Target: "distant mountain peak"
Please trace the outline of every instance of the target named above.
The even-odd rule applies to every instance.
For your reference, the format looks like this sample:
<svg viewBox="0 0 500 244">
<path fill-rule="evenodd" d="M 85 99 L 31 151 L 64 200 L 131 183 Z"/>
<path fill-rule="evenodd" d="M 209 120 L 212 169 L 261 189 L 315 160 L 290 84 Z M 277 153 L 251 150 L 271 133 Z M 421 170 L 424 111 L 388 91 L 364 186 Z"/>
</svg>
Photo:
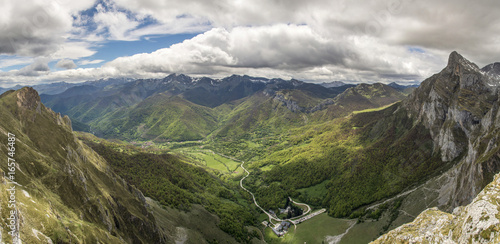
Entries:
<svg viewBox="0 0 500 244">
<path fill-rule="evenodd" d="M 318 84 L 321 85 L 327 88 L 338 87 L 346 85 L 347 84 L 341 81 L 333 81 L 331 82 L 325 82 Z"/>
<path fill-rule="evenodd" d="M 402 85 L 395 82 L 392 82 L 388 84 L 387 85 L 399 91 L 404 92 L 406 92 L 404 91 L 410 92 L 412 88 L 415 88 L 419 86 L 420 85 L 414 85 L 416 84 L 410 85 Z"/>
<path fill-rule="evenodd" d="M 409 84 L 411 85 L 400 84 L 396 82 L 392 82 L 386 85 L 390 86 L 394 88 L 395 87 L 411 87 L 416 85 Z"/>
<path fill-rule="evenodd" d="M 193 78 L 189 76 L 183 74 L 179 74 L 173 73 L 167 76 L 168 77 L 163 78 L 163 81 L 167 83 L 176 82 L 178 83 L 189 84 L 194 82 Z M 156 80 L 154 79 L 149 80 L 155 82 Z"/>
<path fill-rule="evenodd" d="M 500 62 L 497 62 L 490 64 L 486 66 L 481 69 L 482 71 L 488 73 L 486 74 L 496 75 L 500 75 Z"/>
</svg>

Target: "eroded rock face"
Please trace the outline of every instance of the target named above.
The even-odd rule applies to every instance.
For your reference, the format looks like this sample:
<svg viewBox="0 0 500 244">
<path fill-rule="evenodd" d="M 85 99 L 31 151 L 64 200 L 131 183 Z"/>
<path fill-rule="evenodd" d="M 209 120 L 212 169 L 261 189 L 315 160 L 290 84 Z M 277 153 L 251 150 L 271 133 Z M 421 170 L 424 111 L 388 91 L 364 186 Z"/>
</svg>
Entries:
<svg viewBox="0 0 500 244">
<path fill-rule="evenodd" d="M 495 180 L 491 183 L 468 205 L 464 207 L 458 207 L 451 214 L 440 211 L 436 208 L 429 209 L 420 214 L 413 222 L 403 225 L 378 238 L 374 243 L 500 243 L 500 217 L 499 213 L 500 209 L 500 175 L 496 175 Z"/>
<path fill-rule="evenodd" d="M 415 123 L 421 123 L 429 130 L 434 143 L 434 153 L 439 153 L 443 162 L 455 162 L 454 167 L 444 175 L 449 178 L 442 186 L 442 190 L 438 200 L 440 209 L 451 210 L 455 207 L 469 203 L 500 167 L 494 157 L 498 150 L 496 146 L 497 128 L 496 124 L 500 124 L 498 109 L 498 87 L 500 83 L 500 79 L 496 80 L 490 75 L 454 51 L 450 56 L 447 67 L 439 73 L 434 75 L 423 82 L 420 87 L 403 102 L 403 106 L 409 111 L 409 116 L 415 119 Z"/>
<path fill-rule="evenodd" d="M 286 99 L 284 95 L 282 94 L 276 94 L 273 99 L 280 102 L 290 110 L 290 111 L 295 112 L 301 112 L 305 111 L 305 109 L 299 106 L 296 102 L 289 99 Z"/>
<path fill-rule="evenodd" d="M 28 119 L 35 123 L 36 116 L 42 114 L 42 110 L 46 111 L 51 114 L 57 124 L 66 127 L 67 129 L 72 130 L 72 126 L 70 118 L 67 116 L 63 116 L 59 113 L 56 113 L 49 108 L 47 108 L 42 104 L 41 99 L 37 91 L 31 87 L 25 87 L 16 91 L 17 102 L 16 102 L 19 109 L 20 119 Z"/>
<path fill-rule="evenodd" d="M 30 87 L 25 87 L 21 89 L 20 89 L 17 94 L 17 103 L 18 107 L 31 110 L 39 110 L 41 105 L 40 97 L 37 91 L 34 89 Z"/>
<path fill-rule="evenodd" d="M 430 131 L 435 143 L 435 150 L 441 151 L 443 161 L 451 161 L 458 157 L 461 153 L 467 149 L 467 144 L 461 143 L 459 140 L 474 137 L 473 133 L 479 129 L 479 123 L 484 115 L 488 112 L 498 98 L 497 91 L 497 86 L 488 86 L 489 78 L 477 66 L 464 58 L 459 54 L 454 52 L 450 55 L 447 67 L 437 74 L 424 81 L 420 87 L 405 101 L 404 105 L 410 112 L 409 114 L 427 127 Z"/>
</svg>

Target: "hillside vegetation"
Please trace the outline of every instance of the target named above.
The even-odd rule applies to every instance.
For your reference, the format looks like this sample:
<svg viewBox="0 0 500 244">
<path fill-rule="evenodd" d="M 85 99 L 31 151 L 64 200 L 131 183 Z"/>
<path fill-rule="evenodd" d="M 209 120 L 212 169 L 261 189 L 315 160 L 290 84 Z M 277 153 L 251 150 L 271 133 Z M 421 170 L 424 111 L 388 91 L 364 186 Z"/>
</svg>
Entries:
<svg viewBox="0 0 500 244">
<path fill-rule="evenodd" d="M 109 163 L 112 170 L 122 177 L 129 183 L 135 186 L 147 196 L 158 201 L 161 205 L 188 211 L 196 204 L 200 205 L 220 218 L 220 222 L 216 225 L 241 243 L 245 243 L 257 236 L 253 233 L 249 233 L 245 227 L 255 224 L 257 212 L 251 206 L 238 204 L 238 199 L 242 198 L 238 188 L 227 183 L 211 174 L 204 169 L 182 161 L 177 157 L 163 151 L 152 151 L 142 150 L 131 145 L 109 142 L 84 133 L 79 135 L 86 143 Z"/>
</svg>

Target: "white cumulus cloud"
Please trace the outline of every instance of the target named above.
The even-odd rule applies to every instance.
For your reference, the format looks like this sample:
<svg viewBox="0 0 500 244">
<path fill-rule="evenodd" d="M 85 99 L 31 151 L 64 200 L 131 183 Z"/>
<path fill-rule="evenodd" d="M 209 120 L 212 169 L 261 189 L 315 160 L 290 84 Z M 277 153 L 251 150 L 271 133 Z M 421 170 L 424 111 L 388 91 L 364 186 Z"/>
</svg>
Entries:
<svg viewBox="0 0 500 244">
<path fill-rule="evenodd" d="M 73 69 L 77 67 L 73 60 L 65 59 L 61 59 L 61 60 L 57 62 L 56 67 L 66 69 Z"/>
<path fill-rule="evenodd" d="M 27 68 L 23 71 L 0 72 L 0 82 L 29 82 L 72 81 L 119 76 L 140 77 L 160 77 L 173 72 L 217 77 L 234 74 L 242 74 L 321 81 L 338 80 L 363 82 L 382 81 L 417 82 L 440 70 L 445 64 L 448 55 L 453 49 L 482 66 L 499 60 L 500 54 L 500 0 L 486 0 L 476 2 L 465 0 L 422 1 L 408 0 L 373 0 L 364 2 L 343 0 L 257 0 L 253 1 L 231 0 L 166 0 L 162 1 L 146 0 L 87 0 L 74 2 L 69 0 L 28 0 L 22 5 L 9 0 L 0 0 L 0 56 L 11 55 L 0 62 L 0 68 L 33 62 L 33 67 L 40 64 L 37 59 L 46 58 L 50 61 L 68 59 L 79 65 L 97 64 L 102 63 L 101 67 L 88 69 L 78 68 L 69 70 L 37 71 Z M 193 38 L 153 52 L 118 58 L 108 62 L 93 57 L 98 47 L 112 40 L 133 41 L 153 36 L 179 33 L 201 33 Z M 30 81 L 27 76 L 14 74 L 30 74 Z"/>
</svg>

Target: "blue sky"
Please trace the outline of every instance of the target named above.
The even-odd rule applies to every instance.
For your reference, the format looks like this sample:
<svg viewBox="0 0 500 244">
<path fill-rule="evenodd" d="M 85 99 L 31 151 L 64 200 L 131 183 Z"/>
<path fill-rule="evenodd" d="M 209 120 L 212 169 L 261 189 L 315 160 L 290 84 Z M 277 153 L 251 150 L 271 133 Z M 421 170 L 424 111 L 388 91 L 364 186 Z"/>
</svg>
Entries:
<svg viewBox="0 0 500 244">
<path fill-rule="evenodd" d="M 158 50 L 158 49 L 170 47 L 173 44 L 179 43 L 187 39 L 191 39 L 198 34 L 175 34 L 173 35 L 161 35 L 157 36 L 145 37 L 140 40 L 136 41 L 110 41 L 104 44 L 96 49 L 97 53 L 89 57 L 91 59 L 101 59 L 109 61 L 122 56 L 130 56 L 134 54 L 143 53 L 149 53 Z"/>
<path fill-rule="evenodd" d="M 97 53 L 82 60 L 103 60 L 103 62 L 93 64 L 79 65 L 79 67 L 86 68 L 93 68 L 100 67 L 103 63 L 114 60 L 119 57 L 130 56 L 141 53 L 150 53 L 162 48 L 167 48 L 174 44 L 179 43 L 187 39 L 191 39 L 198 34 L 169 34 L 167 35 L 157 35 L 144 37 L 136 41 L 108 41 L 98 45 L 94 49 Z M 57 69 L 56 65 L 57 61 L 52 61 L 49 66 L 52 69 Z M 14 68 L 18 68 L 22 66 L 12 67 Z"/>
<path fill-rule="evenodd" d="M 114 77 L 159 78 L 176 72 L 194 76 L 224 77 L 233 74 L 260 76 L 271 78 L 293 78 L 315 82 L 341 81 L 356 82 L 382 82 L 417 83 L 443 68 L 450 52 L 457 51 L 480 66 L 495 62 L 500 55 L 499 35 L 500 31 L 500 1 L 485 0 L 477 4 L 464 0 L 452 1 L 374 0 L 361 4 L 356 1 L 336 0 L 293 1 L 267 0 L 220 0 L 216 1 L 198 0 L 166 0 L 162 1 L 144 0 L 26 0 L 25 4 L 16 4 L 12 1 L 5 2 L 0 10 L 0 86 L 5 87 L 21 84 L 25 85 L 63 81 L 74 82 Z"/>
<path fill-rule="evenodd" d="M 123 13 L 129 19 L 139 19 L 136 29 L 142 29 L 150 27 L 162 25 L 156 19 L 151 16 L 138 17 L 136 13 L 121 7 L 116 6 L 112 1 L 98 0 L 91 8 L 84 10 L 73 16 L 74 21 L 78 23 L 78 19 L 85 18 L 89 20 L 74 25 L 82 28 L 87 32 L 95 32 L 100 35 L 105 39 L 96 42 L 92 48 L 96 53 L 79 61 L 85 61 L 102 60 L 102 62 L 85 64 L 80 62 L 78 66 L 85 68 L 95 68 L 107 62 L 123 56 L 130 56 L 141 53 L 150 53 L 163 48 L 167 48 L 174 44 L 179 43 L 187 39 L 190 39 L 201 33 L 188 33 L 170 34 L 154 33 L 150 35 L 139 36 L 135 38 L 120 40 L 114 40 L 110 31 L 110 27 L 103 27 L 91 20 L 100 12 L 108 12 Z M 52 61 L 49 66 L 52 69 L 57 69 L 56 65 L 57 61 Z"/>
<path fill-rule="evenodd" d="M 93 68 L 100 67 L 103 63 L 114 60 L 119 57 L 130 56 L 141 53 L 150 53 L 162 48 L 167 48 L 174 44 L 179 43 L 187 39 L 191 39 L 198 34 L 176 34 L 158 35 L 142 37 L 140 40 L 132 41 L 115 41 L 117 40 L 108 41 L 97 44 L 91 49 L 96 51 L 96 53 L 90 56 L 81 59 L 80 61 L 102 60 L 102 62 L 91 64 L 80 64 L 79 67 L 86 68 Z M 4 71 L 17 70 L 26 66 L 24 63 L 19 65 L 14 65 L 3 68 Z M 48 63 L 51 70 L 56 70 L 61 68 L 56 67 L 57 59 Z"/>
</svg>

